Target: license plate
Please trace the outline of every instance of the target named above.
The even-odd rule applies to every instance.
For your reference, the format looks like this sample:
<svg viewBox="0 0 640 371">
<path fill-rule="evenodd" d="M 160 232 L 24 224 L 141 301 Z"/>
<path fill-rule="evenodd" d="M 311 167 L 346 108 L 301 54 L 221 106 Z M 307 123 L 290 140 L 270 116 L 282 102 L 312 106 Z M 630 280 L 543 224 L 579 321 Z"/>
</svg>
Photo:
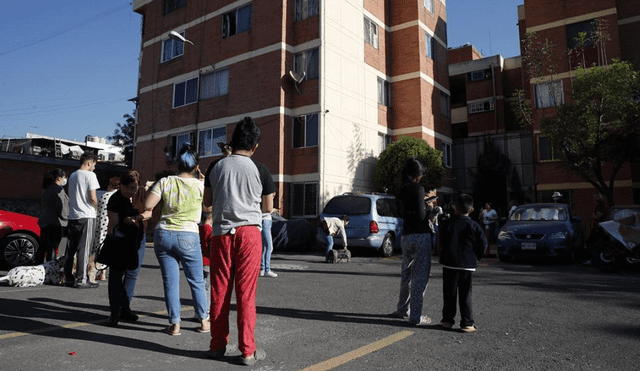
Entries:
<svg viewBox="0 0 640 371">
<path fill-rule="evenodd" d="M 522 247 L 521 245 L 522 250 L 536 250 L 536 243 L 522 243 Z"/>
</svg>

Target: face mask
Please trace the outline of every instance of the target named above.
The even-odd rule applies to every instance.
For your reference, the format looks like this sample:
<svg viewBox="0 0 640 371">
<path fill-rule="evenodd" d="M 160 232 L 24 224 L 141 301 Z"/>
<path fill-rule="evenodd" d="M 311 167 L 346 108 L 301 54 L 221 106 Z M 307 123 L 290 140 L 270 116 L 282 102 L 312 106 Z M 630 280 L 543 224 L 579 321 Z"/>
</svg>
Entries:
<svg viewBox="0 0 640 371">
<path fill-rule="evenodd" d="M 61 185 L 62 187 L 66 186 L 67 182 L 67 178 L 63 178 Z"/>
</svg>

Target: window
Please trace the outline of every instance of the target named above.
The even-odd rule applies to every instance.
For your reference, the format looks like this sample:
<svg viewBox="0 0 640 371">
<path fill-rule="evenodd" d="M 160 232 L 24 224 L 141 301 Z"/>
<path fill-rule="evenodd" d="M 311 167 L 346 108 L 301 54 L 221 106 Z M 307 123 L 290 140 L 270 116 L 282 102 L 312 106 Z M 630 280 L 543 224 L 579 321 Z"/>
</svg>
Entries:
<svg viewBox="0 0 640 371">
<path fill-rule="evenodd" d="M 478 81 L 486 79 L 491 78 L 491 69 L 486 69 L 488 70 L 482 70 L 474 71 L 469 74 L 470 81 Z"/>
<path fill-rule="evenodd" d="M 226 126 L 222 126 L 224 127 L 213 128 L 199 131 L 198 136 L 198 155 L 202 157 L 211 156 L 215 156 L 222 155 L 222 151 L 217 144 L 218 142 L 227 143 L 226 130 Z"/>
<path fill-rule="evenodd" d="M 429 12 L 433 13 L 434 11 L 434 0 L 424 0 L 424 6 Z"/>
<path fill-rule="evenodd" d="M 448 168 L 452 168 L 452 159 L 451 148 L 451 144 L 446 142 L 442 142 L 443 154 L 443 165 Z"/>
<path fill-rule="evenodd" d="M 306 72 L 306 80 L 319 78 L 318 53 L 318 48 L 313 49 L 298 53 L 294 55 L 294 71 L 297 76 L 301 76 L 302 72 Z"/>
<path fill-rule="evenodd" d="M 163 16 L 172 12 L 178 9 L 185 7 L 187 4 L 187 0 L 163 0 Z"/>
<path fill-rule="evenodd" d="M 595 22 L 591 20 L 586 21 L 570 24 L 566 26 L 567 45 L 568 49 L 575 49 L 578 45 L 578 41 L 577 41 L 580 37 L 580 33 L 586 33 L 586 42 L 584 47 L 588 47 L 593 46 L 593 38 L 595 31 Z"/>
<path fill-rule="evenodd" d="M 430 58 L 435 61 L 435 39 L 425 32 L 425 37 L 426 43 L 425 41 L 426 52 L 426 56 Z"/>
<path fill-rule="evenodd" d="M 440 0 L 445 6 L 446 6 L 446 0 Z"/>
<path fill-rule="evenodd" d="M 167 160 L 171 161 L 175 160 L 176 156 L 180 151 L 183 145 L 187 142 L 193 143 L 193 132 L 183 132 L 169 137 L 169 146 L 166 150 Z"/>
<path fill-rule="evenodd" d="M 162 63 L 163 63 L 177 57 L 183 55 L 184 51 L 184 42 L 170 38 L 163 41 L 162 48 Z M 184 31 L 179 33 L 184 37 Z"/>
<path fill-rule="evenodd" d="M 378 78 L 378 103 L 385 106 L 390 106 L 390 83 L 380 78 Z"/>
<path fill-rule="evenodd" d="M 317 16 L 319 12 L 319 0 L 295 0 L 295 14 L 294 21 L 296 22 L 312 17 Z"/>
<path fill-rule="evenodd" d="M 229 69 L 223 69 L 202 76 L 200 98 L 202 99 L 206 99 L 214 97 L 221 96 L 228 94 L 228 89 Z"/>
<path fill-rule="evenodd" d="M 291 183 L 291 201 L 292 216 L 299 217 L 317 217 L 317 191 L 318 185 L 315 183 Z"/>
<path fill-rule="evenodd" d="M 469 114 L 484 112 L 490 111 L 494 111 L 495 109 L 495 102 L 492 100 L 489 101 L 479 102 L 469 104 Z"/>
<path fill-rule="evenodd" d="M 378 28 L 377 24 L 366 17 L 364 17 L 364 34 L 365 42 L 371 45 L 377 49 L 378 47 Z"/>
<path fill-rule="evenodd" d="M 222 38 L 230 37 L 230 36 L 242 33 L 249 30 L 251 27 L 252 3 L 244 6 L 222 15 Z"/>
<path fill-rule="evenodd" d="M 389 135 L 381 133 L 379 133 L 378 136 L 378 154 L 382 153 L 392 141 L 392 137 Z"/>
<path fill-rule="evenodd" d="M 174 87 L 173 108 L 179 107 L 196 102 L 198 95 L 198 77 L 197 77 L 175 84 Z"/>
<path fill-rule="evenodd" d="M 450 107 L 450 96 L 443 92 L 440 92 L 440 103 L 441 115 L 445 116 L 446 117 L 450 117 L 451 112 Z"/>
<path fill-rule="evenodd" d="M 318 144 L 318 114 L 312 114 L 308 115 L 298 116 L 293 118 L 293 148 L 297 148 L 317 146 Z"/>
<path fill-rule="evenodd" d="M 536 108 L 544 108 L 558 106 L 564 103 L 563 85 L 562 80 L 558 80 L 550 82 L 537 84 L 534 86 L 535 92 L 535 104 Z"/>
<path fill-rule="evenodd" d="M 540 161 L 546 161 L 561 160 L 562 158 L 561 150 L 552 146 L 550 141 L 546 138 L 542 137 L 538 137 L 539 153 L 539 157 Z"/>
</svg>

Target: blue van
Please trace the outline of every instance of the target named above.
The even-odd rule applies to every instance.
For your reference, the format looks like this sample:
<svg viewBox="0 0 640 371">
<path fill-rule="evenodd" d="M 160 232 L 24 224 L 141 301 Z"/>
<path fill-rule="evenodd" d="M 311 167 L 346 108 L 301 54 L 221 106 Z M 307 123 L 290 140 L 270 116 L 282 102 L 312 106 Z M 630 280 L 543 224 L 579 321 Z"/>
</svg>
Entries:
<svg viewBox="0 0 640 371">
<path fill-rule="evenodd" d="M 320 215 L 320 219 L 327 217 L 339 217 L 345 214 L 349 216 L 349 222 L 346 228 L 346 233 L 349 247 L 360 247 L 378 250 L 383 257 L 391 256 L 395 249 L 400 249 L 403 224 L 403 220 L 400 216 L 396 204 L 395 197 L 387 194 L 366 193 L 362 194 L 345 193 L 334 197 L 329 201 Z M 336 245 L 342 245 L 342 238 L 339 234 L 333 238 Z"/>
</svg>

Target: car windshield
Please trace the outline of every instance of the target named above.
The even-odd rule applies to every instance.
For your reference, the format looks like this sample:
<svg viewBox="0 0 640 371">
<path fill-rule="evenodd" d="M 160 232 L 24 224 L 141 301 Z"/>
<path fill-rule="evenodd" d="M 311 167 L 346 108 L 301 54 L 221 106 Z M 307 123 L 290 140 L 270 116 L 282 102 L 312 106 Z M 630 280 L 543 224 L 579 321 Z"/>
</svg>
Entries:
<svg viewBox="0 0 640 371">
<path fill-rule="evenodd" d="M 329 201 L 324 210 L 323 213 L 328 214 L 345 215 L 354 215 L 369 214 L 371 210 L 371 199 L 364 197 L 335 197 Z"/>
<path fill-rule="evenodd" d="M 510 220 L 517 221 L 565 221 L 567 217 L 566 213 L 564 208 L 560 207 L 554 207 L 520 207 L 511 215 Z"/>
</svg>

